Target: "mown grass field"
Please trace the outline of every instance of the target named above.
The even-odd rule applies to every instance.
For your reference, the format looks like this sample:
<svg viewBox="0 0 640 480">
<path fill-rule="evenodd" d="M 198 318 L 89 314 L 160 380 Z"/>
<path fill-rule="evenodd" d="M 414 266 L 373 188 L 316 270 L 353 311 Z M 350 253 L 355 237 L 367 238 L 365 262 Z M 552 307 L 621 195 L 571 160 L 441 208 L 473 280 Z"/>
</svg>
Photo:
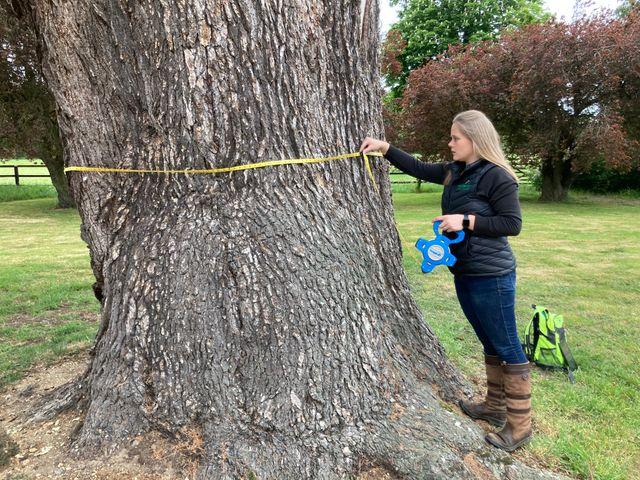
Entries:
<svg viewBox="0 0 640 480">
<path fill-rule="evenodd" d="M 576 384 L 570 385 L 565 374 L 533 370 L 535 440 L 522 454 L 579 478 L 614 479 L 640 479 L 640 324 L 638 320 L 640 293 L 640 250 L 639 201 L 628 198 L 573 195 L 568 203 L 548 204 L 537 202 L 535 193 L 524 187 L 521 198 L 524 220 L 522 234 L 511 241 L 518 260 L 517 312 L 521 331 L 531 314 L 530 303 L 542 304 L 564 315 L 570 344 L 580 369 L 576 374 Z M 97 328 L 98 306 L 91 289 L 92 280 L 87 247 L 80 239 L 77 212 L 55 209 L 54 191 L 20 194 L 47 197 L 5 202 L 0 192 L 0 386 L 16 381 L 32 369 L 88 349 Z M 483 371 L 481 350 L 458 305 L 450 273 L 441 267 L 429 275 L 422 274 L 412 245 L 419 236 L 432 237 L 430 220 L 439 213 L 439 188 L 430 184 L 417 193 L 409 185 L 395 187 L 394 201 L 398 226 L 404 240 L 405 268 L 415 298 L 424 313 L 425 319 L 437 332 L 453 361 L 470 377 L 480 377 Z"/>
<path fill-rule="evenodd" d="M 43 178 L 23 177 L 23 175 L 48 175 L 49 173 L 46 167 L 43 166 L 41 161 L 37 159 L 0 159 L 0 202 L 46 197 L 55 195 L 55 190 L 49 178 Z M 15 186 L 14 173 L 13 168 L 7 168 L 14 165 L 25 166 L 39 165 L 39 168 L 32 167 L 19 169 L 20 179 L 20 186 Z M 5 176 L 10 174 L 10 178 Z"/>
<path fill-rule="evenodd" d="M 56 209 L 55 197 L 44 198 L 0 203 L 0 386 L 20 378 L 30 368 L 37 364 L 46 363 L 57 360 L 61 355 L 77 353 L 88 347 L 97 328 L 96 317 L 99 307 L 92 299 L 91 285 L 94 281 L 89 267 L 87 246 L 79 237 L 79 217 L 75 210 Z"/>
</svg>

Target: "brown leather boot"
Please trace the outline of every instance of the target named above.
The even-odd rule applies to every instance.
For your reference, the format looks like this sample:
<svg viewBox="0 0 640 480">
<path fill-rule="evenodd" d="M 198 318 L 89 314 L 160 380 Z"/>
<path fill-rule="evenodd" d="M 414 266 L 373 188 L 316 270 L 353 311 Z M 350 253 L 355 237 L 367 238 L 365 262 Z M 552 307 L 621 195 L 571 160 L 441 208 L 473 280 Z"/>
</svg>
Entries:
<svg viewBox="0 0 640 480">
<path fill-rule="evenodd" d="M 500 432 L 490 433 L 485 437 L 486 441 L 498 448 L 511 452 L 529 442 L 532 438 L 531 417 L 531 396 L 530 365 L 528 362 L 523 364 L 503 364 L 503 370 L 504 388 L 507 408 L 506 419 L 506 425 Z"/>
<path fill-rule="evenodd" d="M 506 406 L 503 388 L 503 370 L 499 357 L 495 356 L 485 355 L 485 363 L 487 382 L 487 390 L 485 400 L 479 403 L 474 403 L 464 400 L 459 400 L 459 405 L 463 412 L 474 419 L 482 419 L 497 427 L 504 427 L 506 420 Z"/>
</svg>

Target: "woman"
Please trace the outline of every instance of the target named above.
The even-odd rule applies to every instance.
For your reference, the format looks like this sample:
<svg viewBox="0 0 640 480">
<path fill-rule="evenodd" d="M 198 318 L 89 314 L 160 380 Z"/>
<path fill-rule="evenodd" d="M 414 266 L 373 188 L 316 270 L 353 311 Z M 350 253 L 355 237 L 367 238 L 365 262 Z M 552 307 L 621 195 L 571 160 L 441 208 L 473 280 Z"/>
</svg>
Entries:
<svg viewBox="0 0 640 480">
<path fill-rule="evenodd" d="M 457 296 L 463 311 L 484 348 L 487 383 L 485 400 L 477 404 L 460 400 L 459 405 L 466 414 L 475 419 L 483 419 L 503 429 L 499 432 L 487 434 L 486 440 L 493 445 L 507 451 L 512 451 L 530 441 L 532 436 L 531 423 L 531 394 L 529 365 L 518 338 L 515 316 L 516 265 L 514 256 L 506 237 L 519 234 L 522 222 L 518 194 L 518 179 L 505 157 L 500 144 L 499 136 L 490 120 L 481 111 L 471 110 L 456 114 L 451 127 L 451 140 L 448 144 L 454 161 L 446 163 L 424 163 L 386 142 L 368 137 L 362 143 L 360 152 L 379 151 L 394 165 L 404 172 L 422 180 L 444 185 L 441 204 L 443 213 L 431 221 L 440 221 L 444 234 L 453 237 L 453 233 L 464 229 L 466 234 L 463 242 L 451 245 L 451 250 L 458 260 L 450 269 L 453 274 Z"/>
</svg>

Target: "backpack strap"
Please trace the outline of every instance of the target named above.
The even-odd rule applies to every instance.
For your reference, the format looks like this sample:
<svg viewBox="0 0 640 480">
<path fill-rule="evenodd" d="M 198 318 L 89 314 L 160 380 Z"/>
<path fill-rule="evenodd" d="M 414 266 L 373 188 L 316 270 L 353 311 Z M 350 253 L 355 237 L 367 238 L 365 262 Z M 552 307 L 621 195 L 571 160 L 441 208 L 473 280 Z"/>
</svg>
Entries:
<svg viewBox="0 0 640 480">
<path fill-rule="evenodd" d="M 535 310 L 534 315 L 532 320 L 533 324 L 533 343 L 531 353 L 531 360 L 535 359 L 535 356 L 540 335 L 540 318 L 541 314 L 546 312 L 548 316 L 548 311 L 544 308 L 540 307 L 536 307 L 536 305 L 531 305 Z"/>
<path fill-rule="evenodd" d="M 524 352 L 527 359 L 531 362 L 533 362 L 535 351 L 537 345 L 537 341 L 539 336 L 538 331 L 538 315 L 536 311 L 531 319 L 525 328 L 524 333 L 524 342 L 521 343 L 521 346 Z M 535 308 L 535 304 L 531 306 Z M 533 335 L 535 339 L 531 339 Z"/>
<path fill-rule="evenodd" d="M 559 346 L 562 353 L 567 363 L 568 371 L 568 375 L 571 383 L 575 383 L 573 373 L 577 368 L 577 364 L 569 349 L 566 339 L 565 328 L 561 327 L 557 329 L 559 337 Z"/>
<path fill-rule="evenodd" d="M 526 326 L 524 330 L 524 342 L 521 343 L 522 348 L 526 356 L 529 361 L 533 361 L 533 350 L 532 335 L 534 326 L 533 323 L 533 317 Z"/>
</svg>

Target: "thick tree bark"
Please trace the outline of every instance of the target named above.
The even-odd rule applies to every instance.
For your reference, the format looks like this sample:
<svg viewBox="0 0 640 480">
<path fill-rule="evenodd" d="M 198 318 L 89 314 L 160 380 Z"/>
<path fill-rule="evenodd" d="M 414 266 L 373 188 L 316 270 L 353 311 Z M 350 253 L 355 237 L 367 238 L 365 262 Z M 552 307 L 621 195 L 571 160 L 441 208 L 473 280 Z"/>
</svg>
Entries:
<svg viewBox="0 0 640 480">
<path fill-rule="evenodd" d="M 61 390 L 42 416 L 80 402 L 87 414 L 73 445 L 76 456 L 111 451 L 133 436 L 154 429 L 175 437 L 196 430 L 205 446 L 199 478 L 344 478 L 369 465 L 381 465 L 403 478 L 432 478 L 549 477 L 513 463 L 507 455 L 483 445 L 480 428 L 442 408 L 441 400 L 453 400 L 467 388 L 412 299 L 403 269 L 385 161 L 374 161 L 374 171 L 381 188 L 377 194 L 360 161 L 269 168 L 213 176 L 72 173 L 71 185 L 82 219 L 82 236 L 89 243 L 98 296 L 102 298 L 102 323 L 86 376 Z M 145 1 L 56 2 L 33 0 L 31 10 L 44 51 L 44 71 L 59 107 L 59 122 L 70 157 L 80 165 L 155 168 L 201 168 L 237 165 L 271 159 L 327 156 L 356 150 L 365 135 L 382 136 L 377 41 L 378 6 L 376 1 Z"/>
</svg>

